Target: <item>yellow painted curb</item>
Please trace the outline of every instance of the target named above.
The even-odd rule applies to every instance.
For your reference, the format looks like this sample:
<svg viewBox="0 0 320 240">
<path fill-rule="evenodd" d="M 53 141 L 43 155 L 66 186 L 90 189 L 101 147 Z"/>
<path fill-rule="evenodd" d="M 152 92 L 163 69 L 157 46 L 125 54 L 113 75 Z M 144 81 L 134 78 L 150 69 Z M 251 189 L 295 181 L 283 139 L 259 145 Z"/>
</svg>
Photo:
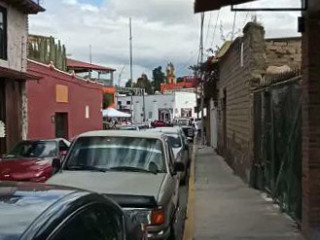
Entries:
<svg viewBox="0 0 320 240">
<path fill-rule="evenodd" d="M 193 147 L 192 157 L 191 161 L 190 174 L 189 183 L 188 200 L 186 216 L 187 218 L 185 222 L 185 227 L 184 231 L 183 240 L 191 240 L 193 239 L 194 229 L 194 212 L 195 192 L 195 160 L 196 148 L 196 144 L 194 144 Z"/>
</svg>

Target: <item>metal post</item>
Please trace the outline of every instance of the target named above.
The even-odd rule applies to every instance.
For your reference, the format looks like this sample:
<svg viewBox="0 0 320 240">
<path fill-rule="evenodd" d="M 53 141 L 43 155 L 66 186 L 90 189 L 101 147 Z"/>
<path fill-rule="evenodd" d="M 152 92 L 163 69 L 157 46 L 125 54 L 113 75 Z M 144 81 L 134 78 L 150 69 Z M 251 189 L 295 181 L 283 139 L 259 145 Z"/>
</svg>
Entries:
<svg viewBox="0 0 320 240">
<path fill-rule="evenodd" d="M 132 54 L 133 56 L 132 49 L 132 38 L 133 40 L 132 33 L 132 21 L 130 17 L 129 22 L 129 30 L 130 38 L 129 36 L 130 46 L 130 73 L 131 85 L 132 89 L 134 85 L 133 84 L 133 58 Z"/>
<path fill-rule="evenodd" d="M 205 142 L 204 125 L 204 95 L 203 91 L 204 89 L 203 83 L 204 85 L 204 77 L 202 72 L 200 77 L 201 81 L 200 85 L 201 89 L 200 91 L 201 97 L 201 134 L 202 144 L 203 146 Z M 204 13 L 201 13 L 201 26 L 200 43 L 200 64 L 204 63 L 203 62 L 203 36 L 204 18 Z"/>
<path fill-rule="evenodd" d="M 146 120 L 146 116 L 145 105 L 145 89 L 142 90 L 143 98 L 143 122 L 147 121 Z"/>
</svg>

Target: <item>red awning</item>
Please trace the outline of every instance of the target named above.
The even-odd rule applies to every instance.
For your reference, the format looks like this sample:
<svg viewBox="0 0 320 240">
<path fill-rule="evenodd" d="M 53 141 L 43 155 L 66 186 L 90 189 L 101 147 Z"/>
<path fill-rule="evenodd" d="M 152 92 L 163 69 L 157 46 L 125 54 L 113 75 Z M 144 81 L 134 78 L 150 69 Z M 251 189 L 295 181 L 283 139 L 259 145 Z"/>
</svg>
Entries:
<svg viewBox="0 0 320 240">
<path fill-rule="evenodd" d="M 221 7 L 240 4 L 254 1 L 256 0 L 195 0 L 195 11 L 196 13 L 201 12 L 209 11 L 213 10 L 217 10 L 221 8 Z"/>
<path fill-rule="evenodd" d="M 39 80 L 43 77 L 36 76 L 32 74 L 25 72 L 17 71 L 12 69 L 6 68 L 0 66 L 0 78 L 10 79 L 17 80 Z"/>
<path fill-rule="evenodd" d="M 88 63 L 76 60 L 71 59 L 67 59 L 67 66 L 69 70 L 73 70 L 76 72 L 86 72 L 91 70 L 105 72 L 113 72 L 117 70 L 110 68 L 93 64 Z"/>
</svg>

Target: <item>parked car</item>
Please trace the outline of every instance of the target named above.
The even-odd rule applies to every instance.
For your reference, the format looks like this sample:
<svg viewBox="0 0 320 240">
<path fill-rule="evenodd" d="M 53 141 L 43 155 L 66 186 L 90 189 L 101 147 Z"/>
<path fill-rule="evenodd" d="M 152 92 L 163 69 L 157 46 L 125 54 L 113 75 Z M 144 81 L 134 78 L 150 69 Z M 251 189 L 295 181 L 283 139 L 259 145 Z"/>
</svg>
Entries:
<svg viewBox="0 0 320 240">
<path fill-rule="evenodd" d="M 141 132 L 133 131 L 94 131 L 80 135 L 73 144 L 61 168 L 60 172 L 47 181 L 48 183 L 57 184 L 88 189 L 105 194 L 119 203 L 123 208 L 126 213 L 137 217 L 141 223 L 147 225 L 148 239 L 175 239 L 174 225 L 178 208 L 179 188 L 179 176 L 176 172 L 185 170 L 183 163 L 175 163 L 173 151 L 169 146 L 169 141 L 165 134 L 142 131 Z M 60 161 L 53 161 L 54 167 L 60 168 Z"/>
<path fill-rule="evenodd" d="M 21 181 L 44 182 L 53 175 L 52 162 L 53 159 L 58 159 L 62 162 L 63 157 L 67 152 L 70 144 L 67 140 L 60 138 L 59 139 L 45 140 L 34 140 L 22 141 L 17 144 L 12 150 L 9 154 L 4 155 L 3 159 L 0 162 L 0 180 L 5 181 Z"/>
<path fill-rule="evenodd" d="M 195 129 L 191 126 L 180 126 L 183 131 L 189 142 L 193 142 L 194 141 L 195 133 Z"/>
<path fill-rule="evenodd" d="M 189 147 L 186 136 L 184 134 L 180 127 L 161 127 L 159 128 L 151 129 L 148 131 L 155 132 L 160 132 L 168 136 L 169 144 L 173 151 L 176 163 L 177 162 L 181 162 L 184 164 L 185 168 L 180 177 L 181 183 L 183 184 L 186 182 L 188 174 L 189 160 L 190 159 L 189 154 Z"/>
<path fill-rule="evenodd" d="M 166 127 L 167 125 L 165 122 L 158 120 L 154 121 L 151 123 L 151 125 L 153 128 L 162 127 Z"/>
<path fill-rule="evenodd" d="M 190 118 L 175 118 L 174 121 L 174 125 L 184 126 L 188 126 L 191 125 L 192 121 Z"/>
<path fill-rule="evenodd" d="M 55 240 L 103 240 L 107 239 L 118 240 L 140 240 L 145 239 L 146 234 L 142 229 L 141 224 L 134 219 L 124 213 L 120 207 L 112 200 L 99 194 L 77 189 L 33 183 L 0 182 L 0 207 L 1 211 L 0 224 L 0 239 L 5 240 L 40 240 L 44 239 Z"/>
<path fill-rule="evenodd" d="M 140 131 L 139 127 L 134 125 L 129 125 L 131 126 L 121 126 L 117 127 L 117 130 L 121 130 L 134 131 Z"/>
</svg>

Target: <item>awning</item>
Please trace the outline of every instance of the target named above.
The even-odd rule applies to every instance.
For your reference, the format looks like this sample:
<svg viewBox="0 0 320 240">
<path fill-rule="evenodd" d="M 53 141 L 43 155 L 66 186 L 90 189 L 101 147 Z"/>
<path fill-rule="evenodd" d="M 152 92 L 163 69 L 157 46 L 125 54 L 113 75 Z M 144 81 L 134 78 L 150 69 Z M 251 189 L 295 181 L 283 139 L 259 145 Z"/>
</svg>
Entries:
<svg viewBox="0 0 320 240">
<path fill-rule="evenodd" d="M 39 80 L 43 77 L 41 77 L 25 72 L 17 71 L 12 69 L 6 68 L 0 66 L 0 78 L 10 79 L 17 80 Z"/>
<path fill-rule="evenodd" d="M 118 117 L 129 118 L 131 117 L 131 115 L 123 112 L 121 112 L 113 108 L 109 108 L 104 110 L 103 111 L 103 117 L 116 118 Z"/>
<path fill-rule="evenodd" d="M 240 4 L 254 1 L 256 0 L 195 0 L 195 13 L 209 11 L 213 10 L 217 10 L 221 8 L 221 7 Z"/>
</svg>

